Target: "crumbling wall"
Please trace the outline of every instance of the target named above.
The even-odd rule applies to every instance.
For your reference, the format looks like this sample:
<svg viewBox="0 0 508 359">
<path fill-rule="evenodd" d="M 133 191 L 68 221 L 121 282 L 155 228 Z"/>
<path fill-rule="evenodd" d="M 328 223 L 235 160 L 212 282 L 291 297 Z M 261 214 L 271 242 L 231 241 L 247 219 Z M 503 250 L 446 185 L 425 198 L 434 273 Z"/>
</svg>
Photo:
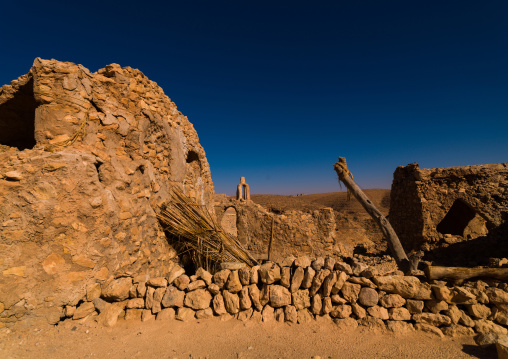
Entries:
<svg viewBox="0 0 508 359">
<path fill-rule="evenodd" d="M 279 214 L 273 213 L 252 201 L 241 202 L 233 199 L 223 199 L 216 203 L 215 212 L 219 222 L 223 219 L 228 208 L 234 208 L 236 212 L 236 229 L 240 242 L 252 253 L 260 258 L 266 258 L 273 225 L 273 236 L 272 251 L 275 261 L 289 255 L 312 255 L 316 256 L 328 254 L 339 255 L 343 254 L 343 250 L 336 238 L 336 228 L 334 212 L 331 208 L 325 208 L 308 213 L 294 210 Z"/>
<path fill-rule="evenodd" d="M 78 305 L 92 288 L 139 273 L 155 276 L 165 275 L 174 265 L 176 255 L 159 226 L 156 216 L 159 205 L 167 200 L 170 186 L 177 186 L 199 203 L 212 208 L 213 187 L 208 163 L 193 126 L 179 111 L 156 83 L 148 79 L 138 70 L 113 64 L 93 74 L 81 65 L 51 60 L 36 59 L 30 72 L 0 89 L 0 327 L 22 320 L 26 324 L 36 321 L 53 324 L 65 316 L 64 308 Z"/>
<path fill-rule="evenodd" d="M 389 220 L 407 251 L 416 250 L 430 251 L 440 247 L 467 241 L 478 240 L 498 231 L 508 220 L 508 163 L 429 169 L 422 169 L 415 163 L 396 169 L 392 186 Z"/>
</svg>

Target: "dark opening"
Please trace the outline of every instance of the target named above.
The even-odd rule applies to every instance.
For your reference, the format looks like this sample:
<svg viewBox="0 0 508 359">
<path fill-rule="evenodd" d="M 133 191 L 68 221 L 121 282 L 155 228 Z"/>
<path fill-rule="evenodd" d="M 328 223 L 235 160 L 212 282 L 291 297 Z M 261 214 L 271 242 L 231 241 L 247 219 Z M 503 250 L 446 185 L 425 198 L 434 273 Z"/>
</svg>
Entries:
<svg viewBox="0 0 508 359">
<path fill-rule="evenodd" d="M 468 224 L 475 216 L 476 212 L 472 209 L 460 199 L 456 199 L 448 212 L 440 223 L 436 227 L 437 231 L 443 234 L 459 235 L 462 236 L 464 231 Z"/>
<path fill-rule="evenodd" d="M 353 254 L 358 254 L 363 255 L 367 254 L 367 250 L 364 245 L 360 245 L 362 244 L 355 246 L 354 251 L 353 249 Z"/>
<path fill-rule="evenodd" d="M 20 150 L 29 149 L 33 148 L 36 144 L 34 132 L 35 112 L 37 105 L 34 97 L 33 88 L 33 78 L 29 82 L 20 88 L 13 98 L 0 105 L 0 144 L 12 147 L 16 147 Z"/>
<path fill-rule="evenodd" d="M 102 182 L 100 168 L 102 166 L 103 162 L 98 161 L 97 160 L 94 164 L 97 171 L 99 181 Z"/>
<path fill-rule="evenodd" d="M 269 207 L 268 210 L 270 212 L 277 215 L 280 215 L 284 213 L 285 212 L 281 209 L 273 207 Z"/>
<path fill-rule="evenodd" d="M 187 157 L 186 162 L 189 163 L 193 162 L 194 161 L 199 161 L 199 156 L 196 152 L 192 151 L 189 151 Z"/>
</svg>

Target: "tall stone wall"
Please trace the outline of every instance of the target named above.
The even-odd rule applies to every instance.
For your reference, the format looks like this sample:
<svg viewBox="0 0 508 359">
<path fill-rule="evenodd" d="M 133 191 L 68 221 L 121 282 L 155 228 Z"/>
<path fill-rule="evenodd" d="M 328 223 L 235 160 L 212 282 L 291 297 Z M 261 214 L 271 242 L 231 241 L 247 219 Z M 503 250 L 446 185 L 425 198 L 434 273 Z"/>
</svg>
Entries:
<svg viewBox="0 0 508 359">
<path fill-rule="evenodd" d="M 113 64 L 94 73 L 79 65 L 51 60 L 36 59 L 29 73 L 0 88 L 0 327 L 19 321 L 30 323 L 36 321 L 53 324 L 65 316 L 64 308 L 79 305 L 94 287 L 96 293 L 113 281 L 142 273 L 157 277 L 165 275 L 173 268 L 176 255 L 159 226 L 156 216 L 159 205 L 168 200 L 169 186 L 177 186 L 199 203 L 212 208 L 213 189 L 208 162 L 192 125 L 156 83 L 147 78 L 138 70 Z"/>
<path fill-rule="evenodd" d="M 344 250 L 337 239 L 336 232 L 336 224 L 334 211 L 330 208 L 325 208 L 308 213 L 294 210 L 281 214 L 276 214 L 251 201 L 243 202 L 232 199 L 223 198 L 215 205 L 215 212 L 219 221 L 230 222 L 222 220 L 232 212 L 226 210 L 233 208 L 236 213 L 234 217 L 236 221 L 233 231 L 236 231 L 239 240 L 248 250 L 260 258 L 266 258 L 273 227 L 273 234 L 272 251 L 274 260 L 281 259 L 289 255 L 308 255 L 319 256 L 328 254 L 335 255 L 344 255 Z"/>
<path fill-rule="evenodd" d="M 389 219 L 406 250 L 419 250 L 430 251 L 440 247 L 451 245 L 466 241 L 477 241 L 495 234 L 499 235 L 500 230 L 504 231 L 508 220 L 508 163 L 427 169 L 421 169 L 416 163 L 396 168 L 392 187 Z"/>
</svg>

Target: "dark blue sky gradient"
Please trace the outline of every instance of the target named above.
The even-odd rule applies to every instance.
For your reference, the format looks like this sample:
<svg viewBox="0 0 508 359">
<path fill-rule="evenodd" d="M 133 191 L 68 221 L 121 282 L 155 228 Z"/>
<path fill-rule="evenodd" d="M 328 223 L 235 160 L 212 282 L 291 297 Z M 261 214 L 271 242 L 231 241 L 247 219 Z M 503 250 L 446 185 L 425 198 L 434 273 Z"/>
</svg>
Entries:
<svg viewBox="0 0 508 359">
<path fill-rule="evenodd" d="M 80 63 L 94 71 L 112 62 L 140 69 L 152 80 L 157 82 L 195 126 L 206 151 L 217 193 L 233 194 L 240 176 L 245 176 L 254 193 L 296 194 L 339 191 L 332 167 L 338 156 L 345 156 L 358 184 L 364 188 L 389 188 L 396 166 L 417 162 L 423 167 L 454 166 L 508 161 L 508 4 L 507 0 L 491 1 L 378 1 L 271 2 L 219 1 L 124 1 L 120 2 L 90 1 L 77 3 L 47 0 L 6 2 L 0 11 L 3 34 L 0 44 L 0 84 L 7 83 L 28 71 L 35 57 L 49 58 Z"/>
</svg>

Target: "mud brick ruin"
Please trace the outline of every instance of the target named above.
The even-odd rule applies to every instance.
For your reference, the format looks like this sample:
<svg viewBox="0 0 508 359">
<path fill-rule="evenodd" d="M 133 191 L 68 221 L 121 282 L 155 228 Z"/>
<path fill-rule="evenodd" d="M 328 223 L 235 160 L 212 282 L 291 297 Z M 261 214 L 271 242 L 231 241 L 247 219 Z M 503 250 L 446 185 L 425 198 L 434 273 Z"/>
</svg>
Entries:
<svg viewBox="0 0 508 359">
<path fill-rule="evenodd" d="M 508 255 L 508 231 L 507 227 L 508 215 L 508 163 L 479 165 L 458 167 L 427 169 L 420 169 L 418 163 L 396 168 L 392 187 L 389 220 L 407 251 L 442 252 L 447 255 L 452 255 L 449 262 L 464 255 L 471 261 Z M 443 247 L 451 247 L 445 251 Z"/>
<path fill-rule="evenodd" d="M 251 201 L 240 201 L 233 199 L 223 198 L 215 203 L 215 212 L 218 220 L 228 233 L 235 233 L 242 244 L 251 252 L 262 258 L 266 259 L 266 255 L 273 229 L 273 237 L 277 239 L 273 243 L 274 259 L 278 260 L 290 255 L 304 254 L 318 256 L 329 254 L 334 255 L 341 255 L 343 252 L 335 232 L 336 226 L 335 216 L 332 208 L 326 208 L 308 213 L 297 211 L 290 211 L 283 214 L 276 214 Z"/>
<path fill-rule="evenodd" d="M 401 332 L 416 330 L 452 336 L 480 333 L 508 334 L 508 284 L 494 280 L 471 280 L 462 284 L 443 281 L 427 281 L 423 276 L 406 276 L 398 270 L 393 260 L 363 262 L 342 249 L 333 208 L 324 208 L 305 213 L 298 210 L 275 214 L 250 200 L 250 189 L 242 177 L 237 198 L 215 195 L 208 162 L 193 126 L 157 85 L 138 70 L 113 64 L 92 73 L 81 65 L 37 58 L 29 72 L 0 89 L 0 328 L 55 325 L 67 319 L 82 322 L 93 320 L 110 327 L 120 320 L 190 320 L 219 316 L 226 319 L 304 323 L 313 320 L 332 320 L 341 327 L 354 328 L 359 325 Z M 508 164 L 424 170 L 414 164 L 396 169 L 392 191 L 390 220 L 407 250 L 422 250 L 438 257 L 438 251 L 467 243 L 506 243 Z M 269 242 L 273 238 L 273 260 L 251 267 L 227 262 L 215 273 L 183 264 L 157 219 L 161 206 L 169 200 L 170 188 L 174 186 L 212 213 L 225 230 L 234 235 L 252 253 L 263 259 Z"/>
<path fill-rule="evenodd" d="M 172 267 L 176 254 L 169 244 L 156 219 L 156 208 L 167 199 L 169 186 L 176 185 L 200 204 L 212 206 L 213 189 L 208 162 L 192 125 L 156 84 L 137 70 L 112 64 L 94 73 L 79 65 L 49 60 L 36 59 L 30 72 L 0 89 L 0 197 L 0 287 L 0 326 L 27 317 L 54 324 L 62 318 L 64 307 L 76 305 L 87 296 L 87 288 L 113 279 L 142 273 L 157 277 L 166 274 Z"/>
</svg>

